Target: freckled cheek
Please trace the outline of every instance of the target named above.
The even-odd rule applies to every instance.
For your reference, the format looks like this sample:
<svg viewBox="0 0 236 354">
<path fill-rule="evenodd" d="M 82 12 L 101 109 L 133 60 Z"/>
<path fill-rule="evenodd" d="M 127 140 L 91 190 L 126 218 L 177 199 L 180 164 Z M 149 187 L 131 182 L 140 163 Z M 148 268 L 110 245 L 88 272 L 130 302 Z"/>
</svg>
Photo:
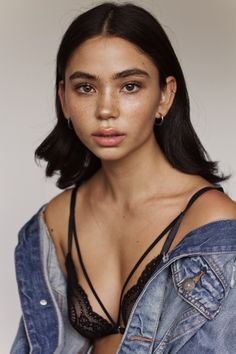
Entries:
<svg viewBox="0 0 236 354">
<path fill-rule="evenodd" d="M 86 108 L 85 105 L 77 101 L 79 100 L 72 97 L 67 101 L 67 107 L 69 107 L 70 114 L 72 119 L 77 117 L 80 116 L 86 112 Z"/>
<path fill-rule="evenodd" d="M 138 119 L 141 124 L 141 121 L 145 122 L 150 121 L 154 119 L 156 111 L 156 105 L 150 103 L 144 100 L 133 100 L 133 102 L 129 102 L 121 106 L 121 116 L 125 116 L 129 117 L 129 120 L 135 121 Z"/>
<path fill-rule="evenodd" d="M 95 129 L 92 126 L 92 121 L 94 121 L 90 118 L 93 117 L 93 113 L 90 110 L 88 106 L 87 109 L 81 105 L 82 106 L 75 105 L 71 105 L 70 114 L 74 129 L 78 137 L 82 140 L 86 139 L 87 136 L 91 134 L 91 130 Z"/>
<path fill-rule="evenodd" d="M 73 101 L 69 103 L 70 111 L 70 118 L 71 118 L 73 123 L 77 124 L 81 123 L 82 124 L 87 124 L 93 113 L 91 107 L 91 105 L 87 103 L 86 104 L 78 102 L 73 102 Z"/>
<path fill-rule="evenodd" d="M 77 120 L 77 121 L 73 123 L 74 129 L 75 132 L 77 136 L 82 143 L 89 148 L 91 140 L 91 128 L 89 128 L 88 124 L 84 124 L 83 121 Z"/>
</svg>

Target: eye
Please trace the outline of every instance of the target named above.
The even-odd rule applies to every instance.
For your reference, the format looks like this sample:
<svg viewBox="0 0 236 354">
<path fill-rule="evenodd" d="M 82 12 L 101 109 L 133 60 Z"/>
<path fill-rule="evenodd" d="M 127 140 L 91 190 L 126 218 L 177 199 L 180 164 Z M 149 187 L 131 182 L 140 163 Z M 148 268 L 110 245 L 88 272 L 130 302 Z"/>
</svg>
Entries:
<svg viewBox="0 0 236 354">
<path fill-rule="evenodd" d="M 96 91 L 95 90 L 90 84 L 84 83 L 86 84 L 80 84 L 75 87 L 78 92 L 81 93 L 88 94 Z"/>
<path fill-rule="evenodd" d="M 130 93 L 138 91 L 138 89 L 139 89 L 141 85 L 139 83 L 135 82 L 130 82 L 132 83 L 128 83 L 123 86 L 123 90 L 126 92 Z"/>
</svg>

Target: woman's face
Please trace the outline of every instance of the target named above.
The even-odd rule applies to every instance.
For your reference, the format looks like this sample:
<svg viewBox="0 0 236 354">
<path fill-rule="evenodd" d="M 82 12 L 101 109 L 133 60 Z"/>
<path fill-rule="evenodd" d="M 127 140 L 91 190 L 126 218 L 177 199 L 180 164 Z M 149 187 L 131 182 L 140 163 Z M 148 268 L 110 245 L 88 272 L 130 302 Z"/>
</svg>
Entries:
<svg viewBox="0 0 236 354">
<path fill-rule="evenodd" d="M 80 47 L 75 50 L 66 67 L 65 82 L 60 82 L 59 93 L 64 114 L 66 118 L 70 118 L 76 133 L 85 146 L 102 160 L 115 160 L 120 159 L 151 144 L 156 144 L 153 129 L 155 118 L 166 114 L 173 100 L 173 95 L 171 91 L 175 91 L 175 80 L 172 76 L 168 78 L 166 88 L 160 91 L 158 70 L 149 57 L 137 49 L 132 43 L 117 37 L 111 37 L 97 36 L 84 42 Z"/>
</svg>

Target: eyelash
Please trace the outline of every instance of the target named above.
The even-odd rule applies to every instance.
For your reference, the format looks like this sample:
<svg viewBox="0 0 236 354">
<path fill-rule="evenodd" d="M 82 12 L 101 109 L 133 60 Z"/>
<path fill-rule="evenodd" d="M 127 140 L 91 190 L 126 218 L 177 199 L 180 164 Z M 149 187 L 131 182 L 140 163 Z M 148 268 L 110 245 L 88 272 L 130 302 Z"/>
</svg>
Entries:
<svg viewBox="0 0 236 354">
<path fill-rule="evenodd" d="M 125 83 L 127 84 L 123 85 L 123 88 L 130 85 L 135 86 L 136 86 L 136 90 L 132 91 L 134 90 L 130 91 L 126 91 L 126 92 L 131 93 L 137 92 L 138 90 L 141 86 L 142 85 L 138 82 L 128 82 L 130 83 Z"/>
<path fill-rule="evenodd" d="M 91 92 L 80 91 L 81 88 L 89 87 L 94 89 L 92 85 L 88 83 L 83 83 L 75 86 L 76 91 L 77 91 L 82 94 L 90 94 Z"/>
<path fill-rule="evenodd" d="M 76 86 L 75 85 L 76 92 L 77 90 L 79 94 L 90 94 L 93 92 L 89 91 L 87 92 L 83 91 L 80 91 L 81 88 L 89 87 L 91 89 L 95 90 L 95 89 L 91 84 L 87 83 L 83 83 Z M 130 85 L 135 86 L 136 88 L 135 90 L 129 91 L 124 91 L 127 93 L 133 93 L 137 92 L 140 87 L 141 87 L 141 83 L 133 81 L 127 83 L 122 86 L 122 89 Z"/>
</svg>

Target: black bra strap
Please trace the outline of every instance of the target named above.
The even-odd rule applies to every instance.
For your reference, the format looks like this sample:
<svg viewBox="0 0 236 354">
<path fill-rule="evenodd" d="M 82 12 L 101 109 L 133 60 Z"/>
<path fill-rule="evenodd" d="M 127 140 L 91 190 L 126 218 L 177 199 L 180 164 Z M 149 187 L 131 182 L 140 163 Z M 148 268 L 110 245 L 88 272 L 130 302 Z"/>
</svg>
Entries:
<svg viewBox="0 0 236 354">
<path fill-rule="evenodd" d="M 186 211 L 190 208 L 197 198 L 198 198 L 204 193 L 210 190 L 215 189 L 220 191 L 224 193 L 224 191 L 222 187 L 204 187 L 196 192 L 191 198 L 182 213 L 181 213 L 179 218 L 170 232 L 162 248 L 161 253 L 161 254 L 165 255 L 168 251 L 171 245 L 178 230 L 182 220 L 184 216 Z"/>
<path fill-rule="evenodd" d="M 168 251 L 176 235 L 179 228 L 179 227 L 184 215 L 184 213 L 181 213 L 179 218 L 172 229 L 171 230 L 168 235 L 160 253 L 161 254 L 164 256 Z"/>
<path fill-rule="evenodd" d="M 204 193 L 210 190 L 214 190 L 212 189 L 218 190 L 224 193 L 224 191 L 222 187 L 212 187 L 208 186 L 210 187 L 205 187 L 199 190 L 192 196 L 183 212 L 184 213 L 188 210 L 197 198 Z"/>
<path fill-rule="evenodd" d="M 71 194 L 70 207 L 69 221 L 68 230 L 68 253 L 71 253 L 72 248 L 73 234 L 74 215 L 76 200 L 76 198 L 78 187 L 77 185 L 76 187 L 74 187 Z"/>
<path fill-rule="evenodd" d="M 116 324 L 103 304 L 93 286 L 85 267 L 81 253 L 77 235 L 75 223 L 75 208 L 76 198 L 78 186 L 76 186 L 72 191 L 70 208 L 69 229 L 68 245 L 68 249 L 70 253 L 72 248 L 72 241 L 74 236 L 74 238 L 76 247 L 81 267 L 87 282 L 90 288 L 101 307 L 113 325 L 116 326 Z"/>
<path fill-rule="evenodd" d="M 154 247 L 165 235 L 168 231 L 172 229 L 175 224 L 180 216 L 181 215 L 178 215 L 155 239 L 139 259 L 130 272 L 123 286 L 121 293 L 121 299 L 126 286 L 138 267 L 142 262 L 147 255 Z"/>
<path fill-rule="evenodd" d="M 222 187 L 204 187 L 195 193 L 191 198 L 183 212 L 180 213 L 156 238 L 139 259 L 129 274 L 124 284 L 121 292 L 120 301 L 121 302 L 124 290 L 130 279 L 140 264 L 146 256 L 167 232 L 170 231 L 159 255 L 163 255 L 167 253 L 169 249 L 178 230 L 182 220 L 185 213 L 191 206 L 198 197 L 202 194 L 212 189 L 216 189 L 224 192 Z M 72 190 L 70 209 L 69 228 L 68 247 L 68 251 L 71 253 L 73 236 L 74 236 L 76 247 L 82 270 L 87 281 L 93 293 L 104 312 L 110 320 L 113 325 L 116 325 L 112 318 L 100 299 L 95 290 L 92 284 L 84 265 L 80 249 L 76 231 L 75 220 L 75 209 L 77 186 Z"/>
<path fill-rule="evenodd" d="M 183 212 L 182 212 L 163 230 L 160 235 L 156 237 L 156 238 L 143 254 L 137 262 L 129 274 L 125 282 L 121 293 L 122 293 L 126 286 L 128 282 L 138 267 L 146 256 L 163 237 L 166 233 L 170 230 L 170 231 L 160 253 L 163 254 L 167 253 L 168 250 L 178 230 L 185 213 L 191 206 L 198 197 L 209 190 L 214 189 L 218 189 L 222 191 L 223 191 L 223 187 L 204 187 L 195 193 L 191 198 Z"/>
</svg>

